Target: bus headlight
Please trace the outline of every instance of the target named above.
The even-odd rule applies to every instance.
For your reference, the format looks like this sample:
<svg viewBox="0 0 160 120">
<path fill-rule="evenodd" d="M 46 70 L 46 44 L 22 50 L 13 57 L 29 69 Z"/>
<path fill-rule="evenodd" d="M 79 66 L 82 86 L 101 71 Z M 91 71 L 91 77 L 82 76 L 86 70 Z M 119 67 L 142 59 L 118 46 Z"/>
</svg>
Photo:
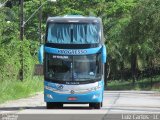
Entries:
<svg viewBox="0 0 160 120">
<path fill-rule="evenodd" d="M 47 86 L 43 87 L 47 90 L 51 91 L 55 91 L 55 89 L 51 87 Z"/>
<path fill-rule="evenodd" d="M 102 87 L 100 86 L 95 86 L 97 87 L 90 88 L 89 91 L 95 91 L 100 89 Z"/>
</svg>

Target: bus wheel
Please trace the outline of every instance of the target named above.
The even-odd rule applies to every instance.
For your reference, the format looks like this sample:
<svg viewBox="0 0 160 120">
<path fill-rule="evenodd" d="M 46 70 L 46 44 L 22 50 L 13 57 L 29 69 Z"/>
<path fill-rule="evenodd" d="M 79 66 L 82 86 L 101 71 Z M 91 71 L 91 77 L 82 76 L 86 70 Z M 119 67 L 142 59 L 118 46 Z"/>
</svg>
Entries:
<svg viewBox="0 0 160 120">
<path fill-rule="evenodd" d="M 95 103 L 94 106 L 95 109 L 100 109 L 101 107 L 101 102 L 99 103 Z"/>
<path fill-rule="evenodd" d="M 58 108 L 63 108 L 63 103 L 57 103 Z"/>
<path fill-rule="evenodd" d="M 63 104 L 61 103 L 48 102 L 46 104 L 47 109 L 56 109 L 64 107 L 63 106 Z"/>
<path fill-rule="evenodd" d="M 100 109 L 102 104 L 101 102 L 97 103 L 89 103 L 89 107 L 96 109 Z"/>
<path fill-rule="evenodd" d="M 101 102 L 101 107 L 103 107 L 103 102 Z"/>
<path fill-rule="evenodd" d="M 94 103 L 89 103 L 89 107 L 92 108 L 94 108 Z"/>
</svg>

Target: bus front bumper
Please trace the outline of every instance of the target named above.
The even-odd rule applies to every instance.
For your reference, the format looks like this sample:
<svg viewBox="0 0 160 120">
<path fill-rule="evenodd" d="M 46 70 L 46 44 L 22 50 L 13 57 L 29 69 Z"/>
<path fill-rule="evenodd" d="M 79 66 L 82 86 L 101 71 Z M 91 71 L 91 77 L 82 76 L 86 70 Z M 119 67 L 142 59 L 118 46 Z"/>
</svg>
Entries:
<svg viewBox="0 0 160 120">
<path fill-rule="evenodd" d="M 85 103 L 98 102 L 102 102 L 103 96 L 103 88 L 100 89 L 95 91 L 93 91 L 89 92 L 80 94 L 73 94 L 75 93 L 67 94 L 58 93 L 45 89 L 44 90 L 44 98 L 45 102 L 56 102 L 71 103 Z"/>
</svg>

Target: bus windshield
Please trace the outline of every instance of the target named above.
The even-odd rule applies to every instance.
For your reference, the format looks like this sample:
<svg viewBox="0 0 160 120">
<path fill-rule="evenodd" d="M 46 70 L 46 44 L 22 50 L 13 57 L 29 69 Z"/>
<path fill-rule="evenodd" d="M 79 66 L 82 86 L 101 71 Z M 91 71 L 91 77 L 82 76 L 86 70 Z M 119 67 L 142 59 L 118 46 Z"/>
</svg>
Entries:
<svg viewBox="0 0 160 120">
<path fill-rule="evenodd" d="M 100 79 L 101 77 L 100 55 L 98 54 L 92 55 L 74 56 L 62 56 L 50 54 L 47 54 L 46 57 L 46 67 L 45 74 L 46 78 L 47 78 L 54 81 L 54 80 L 59 81 L 87 81 Z"/>
<path fill-rule="evenodd" d="M 98 23 L 50 23 L 48 26 L 47 41 L 48 43 L 52 43 L 67 44 L 86 44 L 99 43 L 101 34 L 100 33 L 100 24 Z"/>
</svg>

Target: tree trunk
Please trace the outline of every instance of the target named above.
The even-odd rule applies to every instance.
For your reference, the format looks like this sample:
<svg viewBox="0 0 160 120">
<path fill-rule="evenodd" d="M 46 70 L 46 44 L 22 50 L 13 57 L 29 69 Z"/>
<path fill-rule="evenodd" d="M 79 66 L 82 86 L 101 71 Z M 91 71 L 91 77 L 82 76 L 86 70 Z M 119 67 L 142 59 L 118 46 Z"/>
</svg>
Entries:
<svg viewBox="0 0 160 120">
<path fill-rule="evenodd" d="M 125 78 L 124 77 L 123 71 L 124 69 L 124 61 L 121 61 L 120 64 L 120 69 L 121 79 Z"/>
<path fill-rule="evenodd" d="M 107 86 L 107 81 L 109 77 L 110 71 L 110 66 L 108 60 L 106 64 L 105 64 L 104 77 L 105 86 Z"/>
<path fill-rule="evenodd" d="M 133 81 L 132 82 L 134 86 L 135 82 L 137 75 L 137 65 L 138 67 L 137 60 L 137 54 L 136 53 L 132 51 L 131 56 L 131 67 L 132 79 Z"/>
</svg>

